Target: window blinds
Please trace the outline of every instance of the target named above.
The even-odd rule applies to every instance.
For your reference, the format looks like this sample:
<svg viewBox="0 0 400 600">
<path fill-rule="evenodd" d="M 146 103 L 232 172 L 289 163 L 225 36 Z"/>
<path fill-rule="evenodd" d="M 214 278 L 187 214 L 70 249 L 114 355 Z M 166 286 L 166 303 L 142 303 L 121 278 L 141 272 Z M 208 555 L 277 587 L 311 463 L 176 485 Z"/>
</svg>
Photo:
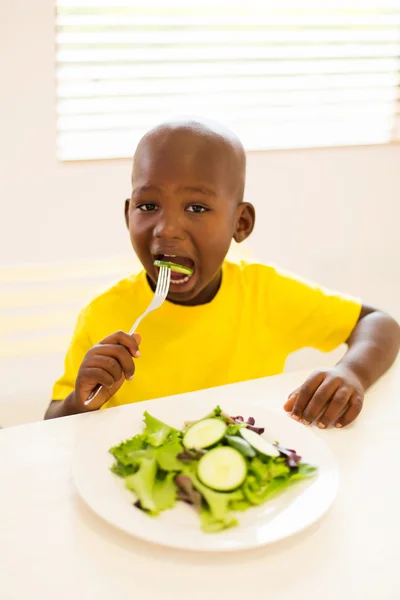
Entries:
<svg viewBox="0 0 400 600">
<path fill-rule="evenodd" d="M 400 2 L 320 0 L 315 2 L 278 0 L 258 2 L 251 0 L 244 2 L 201 1 L 57 0 L 57 127 L 58 157 L 63 160 L 76 160 L 130 157 L 144 132 L 163 119 L 184 115 L 195 115 L 222 121 L 239 134 L 247 150 L 254 150 L 384 143 L 399 138 Z"/>
</svg>

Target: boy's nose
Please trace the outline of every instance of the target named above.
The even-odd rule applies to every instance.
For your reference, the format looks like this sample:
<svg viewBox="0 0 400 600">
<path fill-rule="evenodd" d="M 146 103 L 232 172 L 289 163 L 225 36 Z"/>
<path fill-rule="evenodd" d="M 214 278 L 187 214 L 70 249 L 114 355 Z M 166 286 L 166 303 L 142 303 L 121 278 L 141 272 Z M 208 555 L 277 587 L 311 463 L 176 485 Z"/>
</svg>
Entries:
<svg viewBox="0 0 400 600">
<path fill-rule="evenodd" d="M 184 233 L 183 229 L 180 224 L 178 217 L 173 215 L 165 215 L 161 215 L 157 223 L 154 228 L 154 235 L 156 238 L 171 239 L 184 239 Z"/>
</svg>

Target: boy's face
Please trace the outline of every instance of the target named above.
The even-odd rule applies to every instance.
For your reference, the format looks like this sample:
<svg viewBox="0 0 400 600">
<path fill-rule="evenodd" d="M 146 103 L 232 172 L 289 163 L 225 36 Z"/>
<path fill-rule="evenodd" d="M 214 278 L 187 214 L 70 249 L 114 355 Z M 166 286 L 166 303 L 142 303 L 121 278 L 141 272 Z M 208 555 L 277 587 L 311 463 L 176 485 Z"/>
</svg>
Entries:
<svg viewBox="0 0 400 600">
<path fill-rule="evenodd" d="M 215 296 L 220 284 L 222 263 L 229 249 L 233 236 L 239 243 L 250 234 L 254 224 L 254 210 L 252 206 L 239 201 L 244 174 L 237 171 L 245 167 L 231 147 L 217 138 L 199 136 L 192 132 L 168 130 L 156 133 L 142 141 L 136 153 L 132 178 L 132 196 L 126 207 L 126 217 L 133 247 L 153 283 L 156 283 L 159 269 L 153 265 L 156 259 L 178 263 L 193 268 L 193 274 L 189 277 L 172 272 L 169 299 L 179 304 L 199 304 L 208 302 Z"/>
</svg>

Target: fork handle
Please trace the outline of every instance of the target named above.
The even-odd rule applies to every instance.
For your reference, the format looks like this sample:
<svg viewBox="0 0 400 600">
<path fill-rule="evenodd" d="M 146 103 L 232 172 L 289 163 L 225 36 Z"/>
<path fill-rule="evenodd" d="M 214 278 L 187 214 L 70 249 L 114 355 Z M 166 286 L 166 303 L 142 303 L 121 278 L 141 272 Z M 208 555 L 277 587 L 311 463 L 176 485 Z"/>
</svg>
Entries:
<svg viewBox="0 0 400 600">
<path fill-rule="evenodd" d="M 147 311 L 144 312 L 135 322 L 131 328 L 128 333 L 129 335 L 133 335 L 133 333 L 135 333 L 140 323 L 147 313 Z"/>
<path fill-rule="evenodd" d="M 87 400 L 84 401 L 84 405 L 86 406 L 90 404 L 94 398 L 98 395 L 101 390 L 103 386 L 99 384 L 97 384 L 88 397 Z"/>
</svg>

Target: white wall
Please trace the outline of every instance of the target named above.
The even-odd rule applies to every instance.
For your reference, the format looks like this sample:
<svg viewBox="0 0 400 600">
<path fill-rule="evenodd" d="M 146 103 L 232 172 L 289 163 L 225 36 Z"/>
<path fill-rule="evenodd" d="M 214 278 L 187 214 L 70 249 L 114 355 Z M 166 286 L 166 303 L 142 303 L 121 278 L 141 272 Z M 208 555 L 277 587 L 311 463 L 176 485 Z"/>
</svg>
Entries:
<svg viewBox="0 0 400 600">
<path fill-rule="evenodd" d="M 264 258 L 276 261 L 308 277 L 363 297 L 365 301 L 377 304 L 400 315 L 400 145 L 384 146 L 257 154 L 250 157 L 248 177 L 248 197 L 256 202 L 258 210 L 258 226 L 253 242 Z"/>
<path fill-rule="evenodd" d="M 123 201 L 129 192 L 130 163 L 124 160 L 61 164 L 56 160 L 54 0 L 3 0 L 0 4 L 0 172 L 0 265 L 108 257 L 128 254 L 130 249 L 123 221 Z M 249 245 L 262 260 L 276 262 L 307 277 L 361 296 L 400 317 L 400 145 L 389 146 L 252 153 L 248 159 L 247 199 L 257 205 L 258 225 Z"/>
</svg>

